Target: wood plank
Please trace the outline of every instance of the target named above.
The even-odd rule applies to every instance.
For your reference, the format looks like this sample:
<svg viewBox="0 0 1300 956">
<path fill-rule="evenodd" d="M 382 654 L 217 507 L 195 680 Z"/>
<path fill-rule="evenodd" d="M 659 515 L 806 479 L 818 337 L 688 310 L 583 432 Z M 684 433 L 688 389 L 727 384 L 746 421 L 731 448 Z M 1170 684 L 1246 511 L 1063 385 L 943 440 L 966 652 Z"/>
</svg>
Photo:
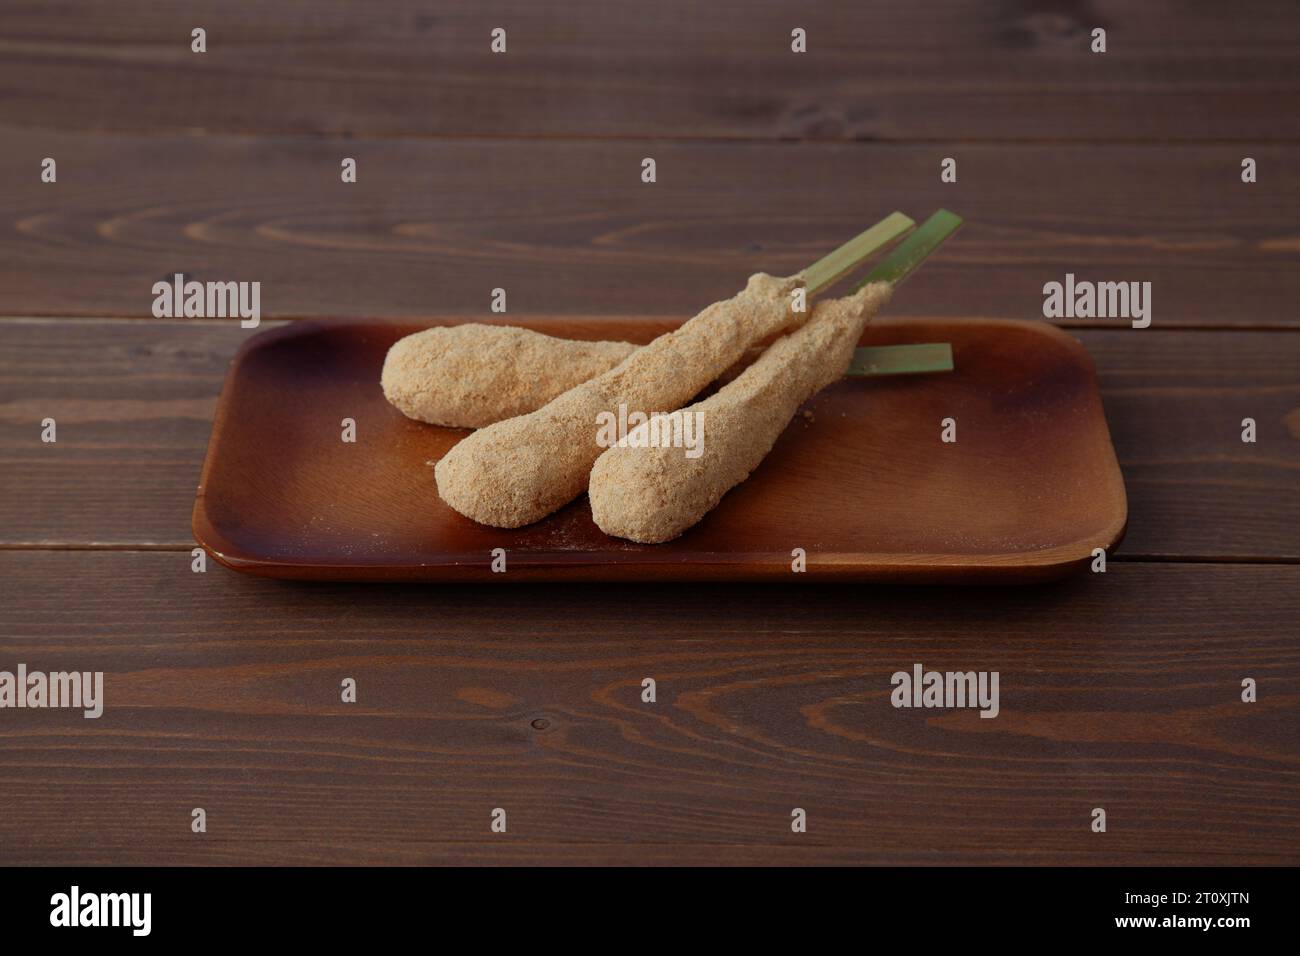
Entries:
<svg viewBox="0 0 1300 956">
<path fill-rule="evenodd" d="M 379 587 L 295 585 L 240 577 L 217 567 L 199 575 L 176 553 L 0 552 L 0 661 L 45 670 L 104 670 L 106 709 L 97 721 L 64 711 L 6 710 L 0 729 L 5 814 L 0 815 L 0 841 L 7 863 L 496 861 L 1247 864 L 1300 862 L 1300 755 L 1298 751 L 1300 567 L 1116 564 L 1108 572 L 1042 588 L 991 591 L 729 586 Z M 932 670 L 998 670 L 1001 714 L 989 721 L 972 712 L 897 710 L 889 705 L 890 675 L 919 661 Z M 488 834 L 491 808 L 507 808 L 509 833 Z M 808 833 L 789 833 L 790 809 L 809 811 Z M 207 809 L 208 834 L 190 834 L 190 810 Z M 338 702 L 343 677 L 358 680 L 358 703 Z M 1239 702 L 1242 677 L 1258 680 L 1259 702 Z M 1108 809 L 1108 833 L 1090 833 L 1090 811 Z M 640 702 L 642 678 L 657 679 L 657 703 Z"/>
<path fill-rule="evenodd" d="M 587 0 L 540 4 L 526 0 L 431 5 L 414 0 L 360 5 L 343 0 L 283 0 L 255 3 L 48 0 L 7 10 L 0 59 L 0 122 L 35 129 L 255 131 L 395 136 L 478 135 L 876 139 L 1293 139 L 1300 134 L 1294 103 L 1300 87 L 1300 25 L 1288 0 L 1254 0 L 1245 11 L 1224 4 L 1098 0 L 1086 5 L 1028 0 L 993 5 L 934 0 L 899 3 L 816 0 L 794 6 L 719 0 L 705 4 L 676 0 L 634 6 Z M 490 31 L 499 25 L 509 31 L 506 55 L 489 52 Z M 808 31 L 808 54 L 790 53 L 790 34 L 796 25 Z M 1108 51 L 1099 56 L 1088 49 L 1093 27 L 1108 29 Z M 190 52 L 190 33 L 198 25 L 208 31 L 208 53 Z"/>
<path fill-rule="evenodd" d="M 183 545 L 192 539 L 188 517 L 224 372 L 244 331 L 214 322 L 192 323 L 182 328 L 170 323 L 76 322 L 14 322 L 0 323 L 0 504 L 3 543 Z M 41 441 L 41 421 L 55 418 L 58 440 L 50 445 Z"/>
<path fill-rule="evenodd" d="M 231 322 L 32 321 L 0 322 L 0 546 L 115 546 L 191 548 L 190 515 L 215 403 L 231 355 L 247 333 Z M 1129 495 L 1130 525 L 1120 556 L 1300 561 L 1300 333 L 1139 330 L 1077 330 L 1099 368 L 1102 396 Z M 592 318 L 584 326 L 592 338 L 617 335 L 617 324 Z M 40 421 L 49 415 L 58 421 L 58 444 L 40 442 Z M 1248 416 L 1257 420 L 1258 442 L 1242 444 L 1240 422 Z"/>
<path fill-rule="evenodd" d="M 1087 346 L 1098 369 L 1103 401 L 1129 497 L 1129 527 L 1119 553 L 1135 557 L 1258 558 L 1300 560 L 1300 335 L 1289 333 L 1162 332 L 1151 334 L 1083 330 L 1075 333 Z M 1254 444 L 1241 441 L 1243 418 L 1254 418 L 1258 435 Z"/>
<path fill-rule="evenodd" d="M 382 141 L 32 133 L 0 130 L 0 205 L 11 227 L 0 232 L 0 314 L 150 316 L 155 282 L 180 272 L 201 280 L 259 281 L 263 316 L 420 316 L 487 312 L 493 288 L 506 288 L 510 315 L 689 315 L 736 290 L 751 271 L 795 272 L 898 207 L 920 218 L 945 205 L 968 220 L 962 234 L 939 251 L 891 306 L 895 315 L 1041 317 L 1044 285 L 1073 273 L 1085 281 L 1151 281 L 1153 323 L 1160 326 L 1296 326 L 1300 285 L 1293 211 L 1300 202 L 1300 170 L 1285 147 L 1051 146 L 676 143 L 480 141 Z M 1259 162 L 1260 182 L 1240 183 L 1240 159 L 1247 152 Z M 339 182 L 341 156 L 358 158 L 358 183 Z M 939 182 L 940 160 L 958 158 L 958 183 Z M 44 156 L 58 159 L 59 182 L 38 181 Z M 657 158 L 658 182 L 640 182 L 641 159 Z M 1073 325 L 1126 326 L 1127 319 L 1078 319 Z"/>
</svg>

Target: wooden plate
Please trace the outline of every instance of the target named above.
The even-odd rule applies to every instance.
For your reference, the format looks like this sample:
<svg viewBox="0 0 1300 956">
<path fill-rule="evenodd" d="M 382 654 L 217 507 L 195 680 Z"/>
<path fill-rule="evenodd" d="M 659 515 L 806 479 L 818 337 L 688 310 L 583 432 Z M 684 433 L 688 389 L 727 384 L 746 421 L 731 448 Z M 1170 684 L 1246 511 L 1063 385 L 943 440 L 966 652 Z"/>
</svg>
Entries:
<svg viewBox="0 0 1300 956">
<path fill-rule="evenodd" d="M 1048 324 L 1010 321 L 877 320 L 862 344 L 951 341 L 955 373 L 843 380 L 809 401 L 750 480 L 735 488 L 705 520 L 674 542 L 649 547 L 607 537 L 593 524 L 585 497 L 537 524 L 511 531 L 480 526 L 452 511 L 437 495 L 432 464 L 467 432 L 409 421 L 385 401 L 379 386 L 381 364 L 391 343 L 424 325 L 299 322 L 248 339 L 232 362 L 220 401 L 193 514 L 194 536 L 215 558 L 235 570 L 283 578 L 426 581 L 823 579 L 970 582 L 1044 580 L 1087 566 L 1094 548 L 1112 549 L 1124 533 L 1127 511 L 1125 491 L 1104 416 L 1091 361 L 1078 341 Z M 561 337 L 646 341 L 674 326 L 669 320 L 510 320 Z M 941 421 L 956 419 L 956 443 L 941 442 Z M 505 548 L 507 572 L 491 571 L 492 550 Z M 356 443 L 341 441 L 344 418 L 356 420 Z M 792 550 L 806 552 L 806 573 L 792 573 Z"/>
</svg>

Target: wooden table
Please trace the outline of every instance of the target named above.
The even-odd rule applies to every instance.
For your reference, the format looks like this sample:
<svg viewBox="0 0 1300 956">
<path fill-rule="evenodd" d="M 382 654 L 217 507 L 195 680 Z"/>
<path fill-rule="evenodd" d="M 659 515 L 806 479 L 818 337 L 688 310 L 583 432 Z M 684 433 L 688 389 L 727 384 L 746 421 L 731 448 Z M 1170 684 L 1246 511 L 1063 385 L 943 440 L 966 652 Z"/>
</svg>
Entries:
<svg viewBox="0 0 1300 956">
<path fill-rule="evenodd" d="M 904 863 L 1255 864 L 1300 862 L 1300 275 L 1298 260 L 1300 21 L 1291 2 L 1092 4 L 843 3 L 443 3 L 280 0 L 254 4 L 65 1 L 6 11 L 0 63 L 0 649 L 0 669 L 104 670 L 105 715 L 0 709 L 0 863 Z M 894 315 L 1038 318 L 1047 280 L 1152 281 L 1154 324 L 1138 331 L 1117 320 L 1064 322 L 1093 354 L 1130 497 L 1130 533 L 1105 572 L 1043 587 L 1001 590 L 729 585 L 398 587 L 295 585 L 191 569 L 190 507 L 225 366 L 246 332 L 231 320 L 152 320 L 152 283 L 169 276 L 262 282 L 265 323 L 315 316 L 486 316 L 492 288 L 506 287 L 511 314 L 608 316 L 610 338 L 626 315 L 689 315 L 755 270 L 793 270 L 896 207 L 920 217 L 944 205 L 969 224 L 894 300 Z M 889 675 L 920 661 L 929 669 L 1000 671 L 1001 715 L 891 709 Z M 792 28 L 807 29 L 809 53 L 790 53 Z M 507 29 L 507 54 L 490 53 L 490 30 Z M 958 159 L 958 182 L 940 182 L 942 158 Z M 1089 52 L 1092 28 L 1107 29 L 1107 53 Z M 489 832 L 492 809 L 508 811 L 507 833 Z M 357 183 L 340 182 L 342 158 L 357 159 Z M 793 807 L 808 811 L 807 833 L 790 832 Z M 207 53 L 190 52 L 192 28 L 207 30 Z M 640 182 L 642 158 L 657 160 L 657 183 Z M 358 681 L 357 703 L 340 702 L 343 678 Z M 656 678 L 658 702 L 641 702 L 642 678 Z M 57 160 L 57 183 L 41 182 L 42 158 Z M 1257 161 L 1258 182 L 1241 182 L 1242 158 Z M 1091 832 L 1094 807 L 1107 809 L 1107 833 Z M 1258 702 L 1240 701 L 1245 677 L 1258 681 Z M 207 810 L 207 833 L 191 832 L 194 807 Z M 57 420 L 57 443 L 40 441 L 45 417 Z M 1257 443 L 1240 440 L 1245 417 L 1257 421 Z"/>
</svg>

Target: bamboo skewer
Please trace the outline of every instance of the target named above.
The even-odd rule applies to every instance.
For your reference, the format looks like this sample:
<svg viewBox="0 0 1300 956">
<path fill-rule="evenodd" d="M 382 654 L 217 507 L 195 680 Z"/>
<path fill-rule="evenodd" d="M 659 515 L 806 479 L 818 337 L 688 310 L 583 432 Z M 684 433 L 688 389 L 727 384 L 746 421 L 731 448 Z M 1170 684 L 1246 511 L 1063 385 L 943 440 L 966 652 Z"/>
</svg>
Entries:
<svg viewBox="0 0 1300 956">
<path fill-rule="evenodd" d="M 849 290 L 849 294 L 855 293 L 872 282 L 885 282 L 897 288 L 919 265 L 943 243 L 960 229 L 964 222 L 961 217 L 945 209 L 940 209 L 930 217 L 861 280 Z"/>
<path fill-rule="evenodd" d="M 886 248 L 912 230 L 916 224 L 911 218 L 900 212 L 894 212 L 797 274 L 804 282 L 810 298 L 820 293 L 860 266 L 863 262 Z"/>
</svg>

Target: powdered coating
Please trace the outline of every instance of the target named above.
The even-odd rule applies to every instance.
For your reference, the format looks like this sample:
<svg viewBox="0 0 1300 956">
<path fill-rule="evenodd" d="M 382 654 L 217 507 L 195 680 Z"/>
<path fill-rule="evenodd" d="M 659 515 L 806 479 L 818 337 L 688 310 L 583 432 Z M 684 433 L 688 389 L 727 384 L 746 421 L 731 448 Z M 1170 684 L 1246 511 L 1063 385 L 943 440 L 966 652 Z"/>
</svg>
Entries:
<svg viewBox="0 0 1300 956">
<path fill-rule="evenodd" d="M 632 410 L 667 411 L 680 407 L 738 359 L 749 345 L 791 324 L 790 293 L 802 280 L 755 274 L 737 296 L 712 305 L 674 331 L 637 350 L 615 368 L 569 390 L 532 413 L 501 421 L 475 432 L 456 445 L 436 464 L 435 475 L 440 496 L 455 510 L 480 523 L 510 529 L 536 521 L 572 500 L 586 488 L 590 467 L 603 450 L 597 441 L 597 416 L 603 412 L 616 413 L 620 402 Z"/>
<path fill-rule="evenodd" d="M 699 458 L 687 458 L 682 448 L 632 447 L 632 440 L 603 452 L 590 472 L 589 492 L 594 521 L 605 533 L 642 543 L 661 543 L 677 537 L 711 511 L 731 488 L 745 480 L 768 453 L 803 402 L 846 373 L 866 323 L 889 298 L 892 286 L 875 282 L 851 297 L 819 303 L 808 322 L 800 329 L 776 341 L 745 372 L 708 399 L 673 413 L 673 417 L 703 413 L 703 449 Z"/>
<path fill-rule="evenodd" d="M 626 342 L 593 342 L 566 340 L 511 326 L 467 324 L 426 330 L 402 338 L 389 349 L 380 377 L 385 397 L 407 417 L 437 425 L 478 428 L 537 409 L 568 389 L 616 366 L 638 347 Z"/>
</svg>

